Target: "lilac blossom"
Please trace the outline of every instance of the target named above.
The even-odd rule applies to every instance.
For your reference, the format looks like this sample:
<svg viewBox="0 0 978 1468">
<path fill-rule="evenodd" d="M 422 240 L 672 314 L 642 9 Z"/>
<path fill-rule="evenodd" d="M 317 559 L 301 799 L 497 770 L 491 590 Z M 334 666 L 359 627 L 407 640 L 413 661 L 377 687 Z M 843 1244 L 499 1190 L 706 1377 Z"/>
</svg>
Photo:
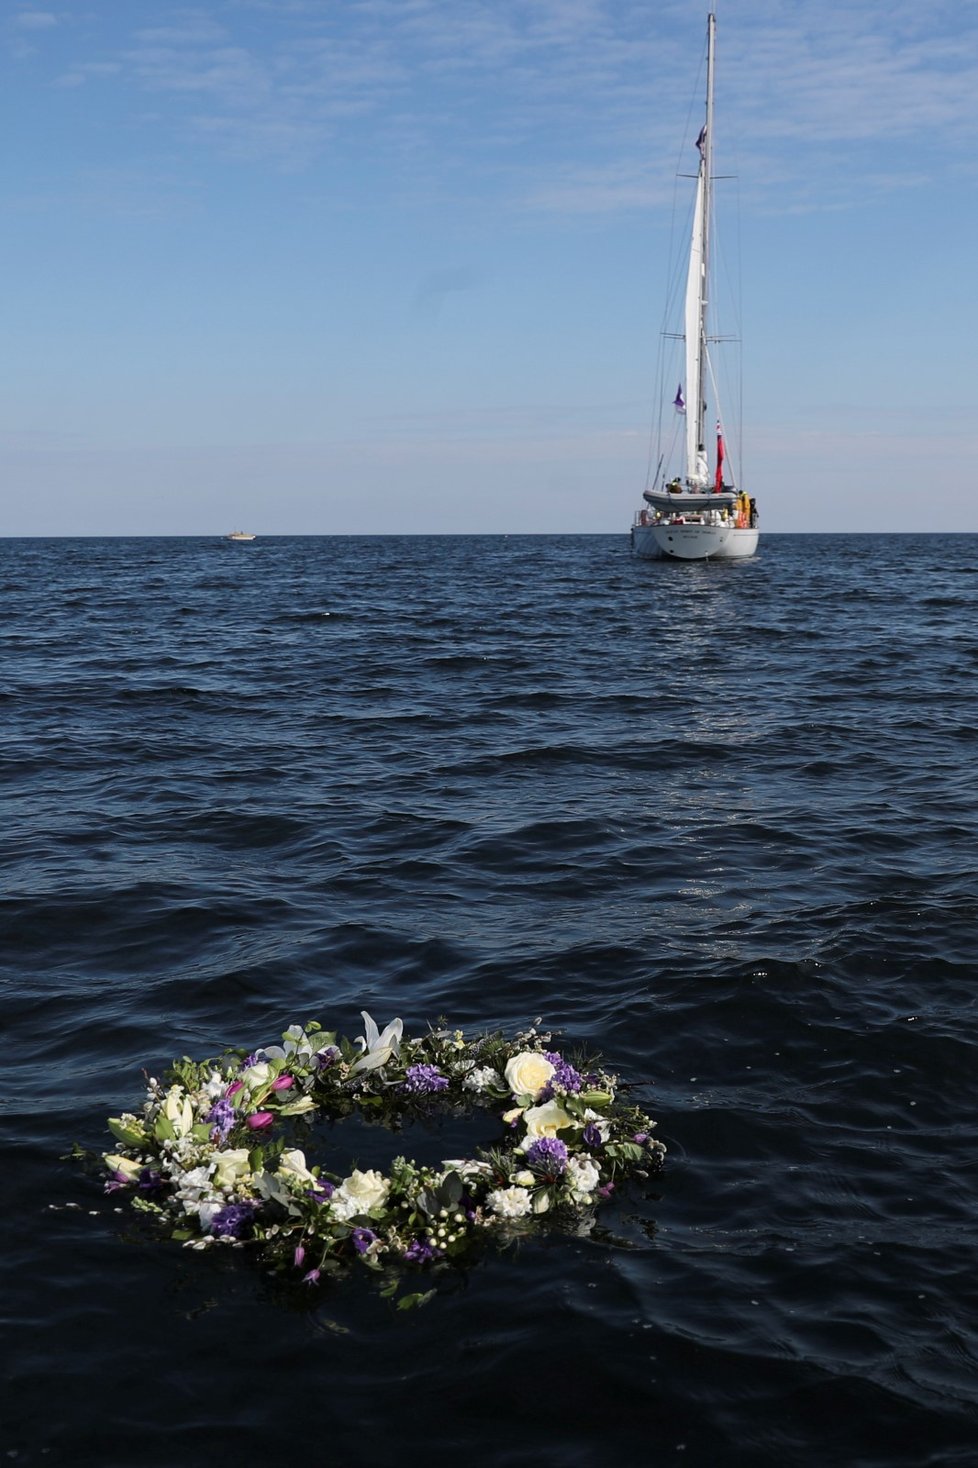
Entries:
<svg viewBox="0 0 978 1468">
<path fill-rule="evenodd" d="M 207 1115 L 206 1120 L 214 1125 L 210 1140 L 223 1144 L 234 1127 L 236 1119 L 236 1112 L 233 1103 L 227 1096 L 216 1102 Z"/>
<path fill-rule="evenodd" d="M 550 1175 L 560 1175 L 565 1171 L 568 1159 L 568 1149 L 565 1143 L 556 1137 L 542 1137 L 533 1142 L 526 1152 L 526 1156 L 529 1163 Z"/>
<path fill-rule="evenodd" d="M 441 1074 L 435 1065 L 417 1064 L 409 1067 L 406 1072 L 406 1078 L 401 1089 L 405 1092 L 412 1095 L 427 1095 L 445 1090 L 449 1084 L 448 1079 Z"/>
<path fill-rule="evenodd" d="M 542 1100 L 551 1100 L 556 1090 L 574 1094 L 579 1093 L 582 1087 L 583 1079 L 579 1072 L 572 1066 L 557 1052 L 545 1052 L 545 1057 L 554 1067 L 554 1071 L 542 1095 Z"/>
</svg>

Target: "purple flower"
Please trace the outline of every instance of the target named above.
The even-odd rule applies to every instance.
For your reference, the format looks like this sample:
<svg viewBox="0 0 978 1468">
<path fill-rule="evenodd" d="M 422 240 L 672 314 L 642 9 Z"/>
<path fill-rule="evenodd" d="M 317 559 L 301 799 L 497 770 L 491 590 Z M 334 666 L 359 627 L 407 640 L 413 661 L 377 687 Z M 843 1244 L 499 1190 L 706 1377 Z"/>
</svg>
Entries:
<svg viewBox="0 0 978 1468">
<path fill-rule="evenodd" d="M 447 1088 L 449 1084 L 448 1079 L 441 1074 L 435 1065 L 416 1064 L 407 1068 L 406 1078 L 401 1088 L 404 1092 L 414 1095 L 426 1095 L 441 1091 Z"/>
<path fill-rule="evenodd" d="M 236 1119 L 236 1113 L 235 1108 L 231 1100 L 226 1097 L 217 1101 L 208 1114 L 206 1120 L 214 1124 L 211 1136 L 211 1141 L 223 1144 L 234 1126 Z"/>
<path fill-rule="evenodd" d="M 340 1053 L 339 1049 L 334 1046 L 328 1046 L 316 1053 L 314 1059 L 319 1070 L 324 1070 L 333 1065 Z"/>
<path fill-rule="evenodd" d="M 596 1149 L 602 1145 L 602 1137 L 599 1127 L 593 1122 L 588 1122 L 583 1130 L 582 1138 L 587 1148 Z"/>
<path fill-rule="evenodd" d="M 309 1196 L 319 1203 L 327 1203 L 331 1198 L 334 1191 L 334 1186 L 327 1179 L 318 1179 L 315 1185 L 307 1190 Z"/>
<path fill-rule="evenodd" d="M 246 1070 L 261 1062 L 267 1061 L 267 1057 L 264 1051 L 260 1050 L 249 1055 L 241 1062 L 240 1069 Z"/>
<path fill-rule="evenodd" d="M 111 1194 L 128 1187 L 135 1187 L 139 1192 L 151 1194 L 161 1191 L 165 1185 L 164 1177 L 158 1172 L 148 1167 L 144 1167 L 134 1176 L 122 1170 L 112 1171 L 104 1185 L 104 1192 Z"/>
<path fill-rule="evenodd" d="M 415 1263 L 424 1263 L 438 1257 L 440 1252 L 431 1242 L 428 1238 L 413 1240 L 404 1251 L 405 1260 Z"/>
<path fill-rule="evenodd" d="M 559 1176 L 567 1169 L 568 1149 L 564 1142 L 554 1137 L 542 1137 L 533 1142 L 526 1152 L 528 1162 L 550 1176 Z"/>
<path fill-rule="evenodd" d="M 320 1271 L 318 1268 L 314 1268 L 307 1273 L 303 1278 L 303 1284 L 313 1285 L 317 1284 L 320 1278 Z"/>
<path fill-rule="evenodd" d="M 258 1111 L 246 1117 L 246 1124 L 250 1129 L 255 1130 L 266 1128 L 272 1125 L 275 1119 L 273 1113 L 266 1111 Z"/>
<path fill-rule="evenodd" d="M 615 1186 L 613 1182 L 609 1182 L 599 1187 L 596 1191 L 597 1195 L 605 1199 L 609 1198 L 615 1190 Z"/>
<path fill-rule="evenodd" d="M 555 1089 L 559 1088 L 568 1093 L 578 1094 L 582 1087 L 582 1077 L 558 1052 L 545 1052 L 545 1058 L 553 1064 L 555 1069 L 546 1089 L 550 1094 L 545 1099 L 551 1099 Z"/>
<path fill-rule="evenodd" d="M 306 1252 L 304 1247 L 301 1243 L 294 1249 L 294 1267 L 298 1268 L 301 1267 L 304 1261 Z"/>
<path fill-rule="evenodd" d="M 251 1203 L 227 1204 L 214 1215 L 210 1225 L 210 1233 L 218 1237 L 230 1236 L 236 1238 L 244 1237 L 250 1229 L 256 1208 Z"/>
<path fill-rule="evenodd" d="M 377 1240 L 377 1234 L 369 1228 L 359 1227 L 352 1230 L 352 1240 L 353 1246 L 357 1253 L 362 1255 L 367 1252 L 371 1244 Z"/>
<path fill-rule="evenodd" d="M 634 1143 L 644 1146 L 649 1140 L 649 1134 L 644 1132 L 635 1133 L 632 1139 Z"/>
</svg>

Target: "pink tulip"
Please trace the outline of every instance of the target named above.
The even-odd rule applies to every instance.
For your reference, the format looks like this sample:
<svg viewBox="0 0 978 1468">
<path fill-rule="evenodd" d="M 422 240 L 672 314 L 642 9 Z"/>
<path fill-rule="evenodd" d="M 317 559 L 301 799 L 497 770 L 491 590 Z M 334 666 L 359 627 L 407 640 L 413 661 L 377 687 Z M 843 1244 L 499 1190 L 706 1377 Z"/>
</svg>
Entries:
<svg viewBox="0 0 978 1468">
<path fill-rule="evenodd" d="M 230 1084 L 225 1092 L 225 1096 L 229 1097 L 234 1095 L 243 1088 L 243 1081 L 238 1080 Z"/>
<path fill-rule="evenodd" d="M 267 1111 L 259 1111 L 254 1113 L 246 1118 L 246 1125 L 251 1129 L 256 1130 L 268 1127 L 272 1125 L 274 1121 L 274 1114 Z"/>
<path fill-rule="evenodd" d="M 290 1075 L 286 1074 L 282 1074 L 275 1079 L 272 1083 L 271 1089 L 275 1091 L 288 1090 L 294 1083 L 294 1078 Z"/>
</svg>

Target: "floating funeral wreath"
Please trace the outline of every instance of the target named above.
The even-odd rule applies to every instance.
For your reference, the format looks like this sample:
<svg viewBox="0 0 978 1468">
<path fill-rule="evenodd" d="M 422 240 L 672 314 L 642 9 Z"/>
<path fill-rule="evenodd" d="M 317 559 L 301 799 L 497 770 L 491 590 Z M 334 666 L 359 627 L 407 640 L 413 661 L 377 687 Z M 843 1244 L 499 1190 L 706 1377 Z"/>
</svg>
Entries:
<svg viewBox="0 0 978 1468">
<path fill-rule="evenodd" d="M 105 1156 L 109 1191 L 128 1190 L 134 1207 L 149 1214 L 190 1248 L 251 1243 L 270 1261 L 312 1284 L 325 1272 L 357 1258 L 368 1264 L 461 1259 L 493 1229 L 506 1234 L 541 1222 L 557 1210 L 586 1210 L 605 1200 L 624 1179 L 645 1175 L 661 1166 L 666 1147 L 652 1139 L 653 1120 L 617 1096 L 618 1079 L 592 1060 L 572 1063 L 550 1047 L 550 1036 L 531 1029 L 510 1039 L 498 1034 L 466 1035 L 439 1027 L 418 1038 L 405 1038 L 398 1018 L 381 1031 L 364 1012 L 364 1035 L 352 1043 L 314 1023 L 286 1030 L 282 1044 L 202 1062 L 176 1061 L 162 1081 L 151 1078 L 141 1116 L 126 1114 L 108 1121 L 121 1149 Z M 386 1172 L 354 1169 L 344 1177 L 308 1163 L 303 1151 L 287 1145 L 282 1122 L 289 1118 L 339 1118 L 356 1111 L 393 1127 L 414 1118 L 475 1107 L 499 1109 L 505 1134 L 497 1147 L 428 1167 L 398 1156 Z"/>
</svg>

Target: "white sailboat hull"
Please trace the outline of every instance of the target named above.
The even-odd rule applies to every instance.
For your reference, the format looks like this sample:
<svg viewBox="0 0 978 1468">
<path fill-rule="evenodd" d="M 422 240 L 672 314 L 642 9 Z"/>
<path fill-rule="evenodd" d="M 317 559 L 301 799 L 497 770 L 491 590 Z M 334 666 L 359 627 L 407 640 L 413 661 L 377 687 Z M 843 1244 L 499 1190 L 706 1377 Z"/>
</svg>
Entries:
<svg viewBox="0 0 978 1468">
<path fill-rule="evenodd" d="M 646 526 L 637 525 L 632 528 L 632 546 L 637 556 L 647 559 L 705 560 L 720 556 L 734 532 L 732 527 L 721 524 L 686 523 L 682 524 L 660 523 Z"/>
<path fill-rule="evenodd" d="M 759 530 L 755 528 L 734 528 L 730 530 L 729 538 L 717 555 L 721 559 L 751 557 L 756 553 L 759 537 Z"/>
</svg>

